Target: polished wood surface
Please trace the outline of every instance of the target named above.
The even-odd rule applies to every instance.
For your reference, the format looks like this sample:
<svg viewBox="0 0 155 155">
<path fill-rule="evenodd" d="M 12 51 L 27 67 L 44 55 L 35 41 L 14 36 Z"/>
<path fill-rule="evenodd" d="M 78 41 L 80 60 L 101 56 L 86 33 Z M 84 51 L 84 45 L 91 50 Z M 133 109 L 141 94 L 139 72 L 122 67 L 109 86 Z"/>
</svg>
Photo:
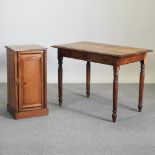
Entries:
<svg viewBox="0 0 155 155">
<path fill-rule="evenodd" d="M 10 106 L 11 104 L 11 107 L 14 112 L 18 112 L 18 103 L 17 105 L 18 99 L 18 94 L 17 79 L 18 81 L 17 74 L 17 53 L 12 52 L 9 48 L 7 51 L 7 93 L 8 101 L 7 101 Z"/>
<path fill-rule="evenodd" d="M 142 106 L 143 100 L 144 87 L 144 83 L 145 71 L 145 61 L 143 60 L 144 61 L 140 61 L 140 80 L 139 84 L 140 82 L 139 87 L 139 99 L 138 104 L 139 102 L 138 107 L 138 111 L 141 112 L 142 108 L 143 104 Z"/>
<path fill-rule="evenodd" d="M 87 61 L 86 66 L 86 93 L 88 99 L 90 95 L 90 75 L 91 65 L 90 61 Z"/>
<path fill-rule="evenodd" d="M 48 49 L 39 45 L 33 44 L 29 45 L 15 45 L 5 46 L 6 48 L 11 50 L 15 52 L 19 51 L 20 52 L 25 51 L 23 52 L 27 51 L 31 51 L 36 50 L 34 51 L 39 50 L 46 50 Z"/>
<path fill-rule="evenodd" d="M 59 102 L 59 106 L 63 105 L 62 104 L 63 98 L 62 100 L 63 94 L 62 88 L 64 86 L 62 85 L 63 83 L 63 77 L 62 79 L 63 73 L 63 67 L 62 69 L 63 57 L 61 56 L 62 55 L 58 53 L 58 89 L 59 99 L 58 97 Z"/>
<path fill-rule="evenodd" d="M 30 117 L 46 115 L 48 114 L 47 103 L 46 94 L 47 96 L 46 88 L 47 90 L 46 71 L 46 56 L 47 54 L 45 48 L 38 48 L 36 49 L 32 48 L 31 50 L 31 44 L 29 47 L 29 51 L 27 51 L 28 47 L 28 45 L 26 45 L 27 47 L 26 51 L 16 51 L 11 50 L 11 47 L 6 46 L 7 50 L 7 73 L 8 81 L 7 79 L 8 100 L 7 110 L 13 115 L 15 119 L 26 118 Z M 23 48 L 20 46 L 16 46 L 16 49 L 25 49 L 25 45 Z"/>
<path fill-rule="evenodd" d="M 113 68 L 113 112 L 112 116 L 113 122 L 116 122 L 117 114 L 117 109 L 118 95 L 118 86 L 119 72 L 120 67 L 119 67 L 116 65 L 114 65 Z"/>
<path fill-rule="evenodd" d="M 140 80 L 139 89 L 139 96 L 138 111 L 142 110 L 143 95 L 144 87 L 144 77 L 145 73 L 144 67 L 144 63 L 146 63 L 146 59 L 148 51 L 149 52 L 151 52 L 151 50 L 138 48 L 127 47 L 123 46 L 111 45 L 97 43 L 89 42 L 79 42 L 75 43 L 59 45 L 55 45 L 51 47 L 58 48 L 58 82 L 59 104 L 61 107 L 62 103 L 62 96 L 63 92 L 62 90 L 63 86 L 62 71 L 62 63 L 63 57 L 65 57 L 82 60 L 87 61 L 86 68 L 86 93 L 88 98 L 90 95 L 90 62 L 92 62 L 104 64 L 113 66 L 113 109 L 112 118 L 113 122 L 116 122 L 117 116 L 118 95 L 118 91 L 119 85 L 118 83 L 119 79 L 119 74 L 120 66 L 123 65 L 136 62 L 141 62 Z"/>
<path fill-rule="evenodd" d="M 9 104 L 7 104 L 7 109 L 8 111 L 16 120 L 21 119 L 29 118 L 34 117 L 46 116 L 48 113 L 48 109 L 47 108 L 32 110 L 17 112 L 15 114 L 15 112 Z"/>
<path fill-rule="evenodd" d="M 43 54 L 41 53 L 37 53 L 39 54 L 19 54 L 19 68 L 20 66 L 19 73 L 19 81 L 21 81 L 20 86 L 20 94 L 21 103 L 19 107 L 21 111 L 24 111 L 30 108 L 39 108 L 39 109 L 43 107 L 44 99 L 44 93 L 43 86 L 44 88 L 43 82 L 44 84 L 43 77 Z"/>
<path fill-rule="evenodd" d="M 151 50 L 139 48 L 128 47 L 124 46 L 113 45 L 105 44 L 90 42 L 77 42 L 75 43 L 65 44 L 61 45 L 57 45 L 53 46 L 53 47 L 57 48 L 73 50 L 77 51 L 93 53 L 107 55 L 118 57 L 122 57 L 126 56 L 133 55 L 141 53 L 145 53 L 151 51 Z"/>
</svg>

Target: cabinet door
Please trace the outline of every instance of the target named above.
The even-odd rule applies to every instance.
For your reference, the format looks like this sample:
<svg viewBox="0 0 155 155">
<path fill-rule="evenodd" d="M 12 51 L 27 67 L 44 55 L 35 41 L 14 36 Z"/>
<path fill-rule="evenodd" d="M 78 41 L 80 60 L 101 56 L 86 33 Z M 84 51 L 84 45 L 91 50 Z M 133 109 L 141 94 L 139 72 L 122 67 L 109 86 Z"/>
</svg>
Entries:
<svg viewBox="0 0 155 155">
<path fill-rule="evenodd" d="M 19 71 L 19 107 L 20 111 L 24 111 L 36 109 L 42 109 L 40 108 L 44 107 L 44 75 L 43 77 L 44 70 L 43 72 L 44 65 L 43 52 L 40 51 L 39 53 L 29 53 L 19 54 L 18 59 L 19 59 L 19 63 L 18 67 Z"/>
</svg>

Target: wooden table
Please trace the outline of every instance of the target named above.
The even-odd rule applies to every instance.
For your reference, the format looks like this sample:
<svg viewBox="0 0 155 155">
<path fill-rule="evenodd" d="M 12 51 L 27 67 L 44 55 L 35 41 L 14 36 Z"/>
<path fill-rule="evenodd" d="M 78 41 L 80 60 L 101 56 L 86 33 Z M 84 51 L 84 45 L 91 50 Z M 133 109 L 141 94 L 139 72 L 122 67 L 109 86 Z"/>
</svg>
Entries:
<svg viewBox="0 0 155 155">
<path fill-rule="evenodd" d="M 82 60 L 87 61 L 86 66 L 86 94 L 88 98 L 90 95 L 90 70 L 91 66 L 90 62 L 94 62 L 113 66 L 113 109 L 112 118 L 113 122 L 116 122 L 117 114 L 117 110 L 118 90 L 118 86 L 119 70 L 121 65 L 132 63 L 139 61 L 140 63 L 140 75 L 139 94 L 138 107 L 138 111 L 141 112 L 142 108 L 143 98 L 144 84 L 145 68 L 147 53 L 152 51 L 151 50 L 138 48 L 134 48 L 121 46 L 104 44 L 97 43 L 91 42 L 77 42 L 75 43 L 59 45 L 51 46 L 58 49 L 58 82 L 59 104 L 61 107 L 63 98 L 62 100 L 63 95 L 62 86 L 63 81 L 62 76 L 63 72 L 62 65 L 63 61 L 63 57 L 78 59 Z"/>
</svg>

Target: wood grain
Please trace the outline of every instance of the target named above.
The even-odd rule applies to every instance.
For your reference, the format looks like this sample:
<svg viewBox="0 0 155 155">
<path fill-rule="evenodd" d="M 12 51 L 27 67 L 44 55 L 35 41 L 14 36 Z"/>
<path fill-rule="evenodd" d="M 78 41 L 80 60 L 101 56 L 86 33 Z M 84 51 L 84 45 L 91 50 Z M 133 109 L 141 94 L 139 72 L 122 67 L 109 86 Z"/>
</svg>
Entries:
<svg viewBox="0 0 155 155">
<path fill-rule="evenodd" d="M 46 50 L 40 49 L 39 48 L 39 44 L 36 49 L 26 45 L 27 46 L 20 47 L 22 46 L 13 46 L 17 48 L 11 49 L 10 47 L 6 46 L 7 50 L 7 83 L 8 101 L 7 110 L 12 114 L 15 119 L 26 118 L 30 117 L 46 115 L 48 114 L 47 103 L 47 93 L 46 88 L 47 90 L 46 69 L 46 65 L 47 61 L 46 56 Z M 29 49 L 24 47 L 28 47 L 33 50 L 31 50 L 27 51 Z M 15 49 L 17 50 L 21 49 L 21 51 L 14 51 Z M 24 49 L 26 50 L 25 52 Z"/>
<path fill-rule="evenodd" d="M 145 65 L 144 61 L 141 61 L 140 64 L 141 64 L 140 67 L 140 71 L 139 86 L 139 97 L 138 104 L 139 102 L 138 107 L 138 111 L 141 112 L 142 111 L 143 103 L 144 89 L 144 85 L 145 71 Z"/>
<path fill-rule="evenodd" d="M 118 97 L 118 83 L 119 79 L 118 81 L 119 77 L 119 71 L 120 67 L 118 66 L 113 66 L 113 112 L 112 116 L 113 122 L 116 122 L 117 115 L 117 111 Z"/>
<path fill-rule="evenodd" d="M 17 78 L 17 54 L 12 52 L 10 52 L 12 51 L 8 49 L 7 52 L 7 104 L 11 105 L 12 109 L 16 112 L 18 112 L 18 88 L 16 84 Z"/>
<path fill-rule="evenodd" d="M 92 53 L 96 53 L 105 55 L 109 55 L 117 57 L 122 57 L 130 55 L 142 53 L 151 52 L 151 50 L 139 48 L 135 48 L 123 46 L 115 45 L 104 44 L 91 42 L 78 42 L 74 43 L 58 45 L 55 45 L 51 47 L 62 49 L 67 49 L 79 51 Z"/>
<path fill-rule="evenodd" d="M 91 65 L 90 61 L 87 61 L 86 66 L 86 94 L 88 99 L 90 95 L 90 75 L 91 69 Z"/>
<path fill-rule="evenodd" d="M 17 51 L 20 52 L 25 51 L 23 52 L 30 51 L 36 50 L 34 51 L 39 50 L 46 50 L 48 49 L 44 47 L 36 44 L 33 44 L 29 45 L 15 45 L 5 46 L 6 48 L 12 50 L 12 51 L 17 52 Z"/>
<path fill-rule="evenodd" d="M 26 109 L 37 107 L 43 107 L 44 99 L 44 93 L 43 86 L 44 88 L 43 81 L 43 54 L 41 53 L 37 53 L 39 54 L 20 54 L 19 57 L 19 64 L 20 68 L 19 73 L 19 79 L 21 82 L 20 86 L 20 90 L 21 90 L 19 95 L 21 95 L 20 98 L 21 99 L 20 110 L 23 111 Z"/>
<path fill-rule="evenodd" d="M 139 101 L 138 110 L 141 111 L 142 107 L 143 100 L 144 82 L 144 64 L 146 63 L 147 53 L 152 51 L 145 49 L 128 47 L 115 45 L 110 45 L 97 43 L 89 42 L 76 42 L 78 43 L 67 44 L 52 46 L 53 47 L 58 48 L 58 59 L 59 67 L 58 71 L 59 101 L 59 105 L 62 105 L 62 96 L 63 92 L 62 89 L 63 85 L 62 80 L 63 82 L 62 75 L 62 63 L 63 57 L 72 58 L 87 61 L 86 70 L 86 93 L 88 98 L 90 94 L 90 62 L 103 63 L 101 64 L 112 65 L 113 67 L 113 109 L 112 118 L 113 122 L 116 122 L 117 116 L 118 93 L 118 91 L 119 84 L 118 83 L 120 66 L 123 65 L 140 61 L 141 63 L 140 81 L 139 92 Z"/>
<path fill-rule="evenodd" d="M 58 53 L 58 92 L 59 100 L 58 98 L 59 104 L 59 106 L 62 106 L 63 96 L 63 89 L 62 91 L 63 87 L 63 67 L 62 69 L 63 61 L 63 57 L 59 51 Z"/>
</svg>

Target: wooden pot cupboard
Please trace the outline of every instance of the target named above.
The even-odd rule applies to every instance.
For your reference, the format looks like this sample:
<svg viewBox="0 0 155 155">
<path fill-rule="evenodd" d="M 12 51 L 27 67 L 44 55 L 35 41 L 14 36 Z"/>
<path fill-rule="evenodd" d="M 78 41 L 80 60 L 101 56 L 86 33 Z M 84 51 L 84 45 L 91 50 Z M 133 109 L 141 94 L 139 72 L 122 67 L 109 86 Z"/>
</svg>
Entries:
<svg viewBox="0 0 155 155">
<path fill-rule="evenodd" d="M 15 119 L 29 118 L 30 117 L 48 115 L 47 102 L 47 78 L 46 80 L 47 73 L 46 68 L 47 70 L 47 49 L 38 45 L 19 45 L 17 46 L 6 46 L 7 52 L 7 94 L 8 99 L 7 110 L 12 114 Z"/>
</svg>

